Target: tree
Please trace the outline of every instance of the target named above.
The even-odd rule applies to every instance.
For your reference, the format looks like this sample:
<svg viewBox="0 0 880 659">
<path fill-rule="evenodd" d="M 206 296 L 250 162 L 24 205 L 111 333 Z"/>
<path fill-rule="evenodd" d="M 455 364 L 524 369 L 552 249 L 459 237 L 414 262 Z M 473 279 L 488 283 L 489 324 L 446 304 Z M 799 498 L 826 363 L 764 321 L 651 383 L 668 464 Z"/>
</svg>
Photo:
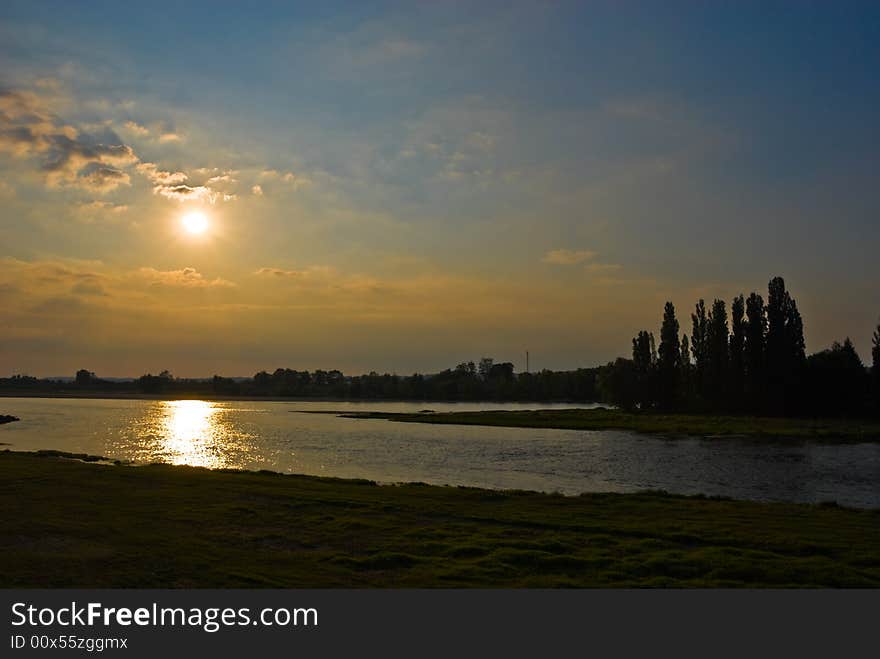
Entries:
<svg viewBox="0 0 880 659">
<path fill-rule="evenodd" d="M 856 415 L 864 412 L 868 385 L 868 378 L 864 367 L 850 339 L 847 337 L 843 344 L 836 342 L 828 349 L 810 356 L 807 362 L 808 399 L 809 409 L 815 413 L 834 415 Z"/>
<path fill-rule="evenodd" d="M 96 379 L 94 373 L 89 371 L 85 369 L 81 369 L 76 372 L 75 379 L 76 384 L 82 386 L 88 385 Z"/>
<path fill-rule="evenodd" d="M 489 378 L 489 374 L 493 365 L 494 361 L 492 358 L 484 357 L 480 359 L 478 369 L 479 377 L 484 381 Z"/>
<path fill-rule="evenodd" d="M 169 371 L 164 370 L 157 376 L 148 373 L 138 378 L 137 382 L 140 389 L 146 393 L 162 393 L 173 380 L 173 377 Z"/>
<path fill-rule="evenodd" d="M 700 299 L 696 305 L 695 312 L 691 317 L 692 321 L 691 348 L 694 362 L 693 375 L 693 384 L 695 396 L 698 401 L 702 402 L 707 374 L 708 360 L 708 323 L 704 299 Z"/>
<path fill-rule="evenodd" d="M 880 322 L 873 333 L 872 340 L 872 369 L 871 367 L 873 386 L 873 397 L 876 412 L 880 413 Z"/>
<path fill-rule="evenodd" d="M 597 379 L 597 387 L 602 400 L 609 402 L 618 407 L 625 410 L 635 410 L 638 400 L 638 378 L 634 361 L 623 358 L 619 358 L 601 369 Z"/>
<path fill-rule="evenodd" d="M 725 301 L 715 298 L 708 319 L 706 342 L 708 350 L 707 363 L 708 389 L 708 397 L 715 409 L 726 406 L 728 367 L 729 360 L 728 349 L 728 339 L 729 335 L 727 315 Z"/>
<path fill-rule="evenodd" d="M 786 290 L 784 280 L 780 277 L 775 277 L 769 282 L 768 291 L 767 314 L 768 327 L 766 343 L 767 401 L 771 412 L 777 414 L 789 413 L 795 410 L 800 402 L 799 397 L 806 359 L 803 329 L 803 323 L 795 301 Z"/>
<path fill-rule="evenodd" d="M 743 401 L 745 372 L 744 365 L 745 327 L 745 304 L 743 295 L 739 295 L 733 300 L 731 308 L 731 331 L 729 345 L 729 393 L 733 409 L 741 409 Z"/>
<path fill-rule="evenodd" d="M 686 406 L 690 404 L 693 395 L 692 388 L 693 370 L 690 357 L 690 346 L 687 334 L 683 334 L 681 338 L 680 355 L 680 382 L 681 402 Z"/>
<path fill-rule="evenodd" d="M 654 364 L 655 360 L 653 346 L 654 342 L 653 335 L 646 331 L 640 331 L 633 341 L 633 362 L 636 375 L 637 392 L 637 399 L 640 409 L 649 409 L 653 403 L 652 387 Z"/>
<path fill-rule="evenodd" d="M 679 399 L 679 388 L 681 365 L 681 346 L 679 342 L 679 323 L 675 316 L 674 304 L 667 301 L 665 305 L 660 337 L 659 356 L 657 364 L 658 382 L 658 402 L 660 407 L 667 410 L 672 409 L 677 403 Z"/>
<path fill-rule="evenodd" d="M 504 362 L 502 363 L 497 363 L 493 364 L 489 371 L 488 376 L 489 380 L 495 380 L 509 382 L 513 381 L 514 377 L 514 367 L 512 363 L 508 362 Z"/>
<path fill-rule="evenodd" d="M 746 301 L 746 314 L 743 356 L 745 375 L 745 392 L 749 407 L 754 411 L 760 408 L 763 404 L 763 398 L 765 371 L 764 365 L 765 355 L 765 337 L 767 329 L 767 321 L 763 298 L 753 291 Z"/>
</svg>

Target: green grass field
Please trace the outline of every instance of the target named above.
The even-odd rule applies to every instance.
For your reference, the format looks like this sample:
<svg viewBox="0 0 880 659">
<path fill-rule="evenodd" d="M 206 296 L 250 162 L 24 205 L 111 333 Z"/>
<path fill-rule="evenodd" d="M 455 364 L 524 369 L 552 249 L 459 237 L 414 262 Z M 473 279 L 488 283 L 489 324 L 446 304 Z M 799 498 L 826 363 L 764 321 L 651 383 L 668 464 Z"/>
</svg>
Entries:
<svg viewBox="0 0 880 659">
<path fill-rule="evenodd" d="M 1 587 L 512 587 L 709 586 L 809 587 L 880 586 L 880 511 L 857 511 L 834 506 L 756 503 L 661 494 L 593 494 L 576 497 L 421 485 L 381 486 L 362 481 L 152 465 L 144 467 L 106 466 L 55 457 L 0 451 Z"/>
<path fill-rule="evenodd" d="M 380 418 L 394 421 L 426 423 L 587 430 L 630 430 L 639 432 L 672 435 L 730 436 L 734 435 L 773 438 L 802 438 L 835 441 L 880 441 L 880 420 L 850 419 L 816 419 L 678 414 L 633 413 L 603 408 L 511 411 L 507 410 L 466 412 L 421 413 L 417 414 L 375 412 L 353 413 L 319 411 L 314 413 L 333 413 L 352 418 Z"/>
</svg>

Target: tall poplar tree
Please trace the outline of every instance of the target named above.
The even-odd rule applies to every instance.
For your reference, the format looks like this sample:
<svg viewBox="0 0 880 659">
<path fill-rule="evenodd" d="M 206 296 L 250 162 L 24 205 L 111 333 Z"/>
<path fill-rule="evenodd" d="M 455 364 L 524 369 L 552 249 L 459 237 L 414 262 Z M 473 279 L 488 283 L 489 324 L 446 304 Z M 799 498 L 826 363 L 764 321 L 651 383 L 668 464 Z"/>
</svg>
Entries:
<svg viewBox="0 0 880 659">
<path fill-rule="evenodd" d="M 694 362 L 693 375 L 693 390 L 698 403 L 702 404 L 705 394 L 705 386 L 707 374 L 708 356 L 708 346 L 707 342 L 708 324 L 705 301 L 701 298 L 696 305 L 695 312 L 691 315 L 692 321 L 691 348 Z"/>
<path fill-rule="evenodd" d="M 872 369 L 873 395 L 875 406 L 875 412 L 880 413 L 880 322 L 873 333 L 872 342 Z"/>
<path fill-rule="evenodd" d="M 728 349 L 729 330 L 726 306 L 724 300 L 716 299 L 713 303 L 708 319 L 707 332 L 708 358 L 707 362 L 708 396 L 714 408 L 717 409 L 728 406 L 727 395 L 727 385 L 729 358 Z"/>
<path fill-rule="evenodd" d="M 746 315 L 744 349 L 745 387 L 747 404 L 752 411 L 757 411 L 764 407 L 765 345 L 767 326 L 767 320 L 763 298 L 753 291 L 746 300 Z"/>
<path fill-rule="evenodd" d="M 777 414 L 795 411 L 801 403 L 800 397 L 806 360 L 803 323 L 795 301 L 786 290 L 784 280 L 780 277 L 775 277 L 769 282 L 768 291 L 767 314 L 768 327 L 766 343 L 766 353 L 767 385 L 766 396 L 770 412 Z"/>
<path fill-rule="evenodd" d="M 679 323 L 675 316 L 674 305 L 668 300 L 665 305 L 663 320 L 661 328 L 658 364 L 658 388 L 657 395 L 659 406 L 663 409 L 668 410 L 673 408 L 678 404 L 681 363 L 681 356 L 679 338 Z"/>
<path fill-rule="evenodd" d="M 744 364 L 745 322 L 745 302 L 742 294 L 733 299 L 731 307 L 731 331 L 729 343 L 729 393 L 731 405 L 734 409 L 741 409 L 743 402 L 745 369 Z"/>
<path fill-rule="evenodd" d="M 654 339 L 652 334 L 646 331 L 640 331 L 633 341 L 633 363 L 635 368 L 637 388 L 637 399 L 640 409 L 644 410 L 650 408 L 653 404 L 652 386 L 654 365 Z"/>
</svg>

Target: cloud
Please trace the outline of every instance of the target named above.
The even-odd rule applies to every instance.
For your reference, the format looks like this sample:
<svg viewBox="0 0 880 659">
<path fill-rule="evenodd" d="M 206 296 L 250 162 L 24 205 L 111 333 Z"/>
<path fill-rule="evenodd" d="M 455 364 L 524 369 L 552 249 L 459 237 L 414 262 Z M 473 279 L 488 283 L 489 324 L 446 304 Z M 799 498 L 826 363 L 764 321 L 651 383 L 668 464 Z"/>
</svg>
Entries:
<svg viewBox="0 0 880 659">
<path fill-rule="evenodd" d="M 91 190 L 97 193 L 108 192 L 122 185 L 130 185 L 130 178 L 121 168 L 139 161 L 131 148 L 123 143 L 116 134 L 101 126 L 100 139 L 65 123 L 51 112 L 36 94 L 24 91 L 0 90 L 0 150 L 19 158 L 40 157 L 44 160 L 40 168 L 46 177 L 46 183 L 51 187 L 73 186 Z"/>
<path fill-rule="evenodd" d="M 85 136 L 72 139 L 65 135 L 54 135 L 49 137 L 50 143 L 46 160 L 41 168 L 47 173 L 47 182 L 50 187 L 70 185 L 93 189 L 99 192 L 106 192 L 122 185 L 130 185 L 130 177 L 119 168 L 134 163 L 138 160 L 131 147 L 123 144 L 112 144 L 90 143 Z"/>
<path fill-rule="evenodd" d="M 177 185 L 158 185 L 153 188 L 154 193 L 170 199 L 182 202 L 191 201 L 207 202 L 213 205 L 220 198 L 221 194 L 205 186 L 191 186 L 184 184 Z M 222 195 L 225 200 L 226 195 Z"/>
<path fill-rule="evenodd" d="M 541 262 L 558 265 L 575 265 L 596 257 L 596 252 L 589 250 L 579 250 L 557 249 L 546 252 Z"/>
<path fill-rule="evenodd" d="M 263 190 L 261 185 L 257 184 L 256 184 L 252 186 L 251 191 L 253 195 L 259 196 L 263 196 Z"/>
<path fill-rule="evenodd" d="M 212 203 L 235 200 L 233 172 L 227 171 L 212 177 L 200 185 L 191 183 L 186 172 L 162 170 L 156 163 L 142 161 L 131 147 L 110 129 L 108 121 L 94 125 L 95 133 L 85 132 L 64 122 L 48 109 L 46 102 L 34 92 L 0 89 L 0 150 L 18 158 L 42 158 L 39 170 L 44 174 L 46 184 L 52 188 L 73 187 L 88 190 L 96 194 L 104 194 L 131 184 L 131 177 L 126 169 L 132 166 L 152 183 L 153 193 L 175 201 L 198 201 Z M 160 123 L 151 128 L 129 119 L 123 125 L 123 130 L 140 137 L 158 135 L 159 142 L 179 141 L 183 136 Z"/>
<path fill-rule="evenodd" d="M 253 274 L 278 277 L 294 277 L 303 275 L 303 271 L 287 270 L 274 267 L 261 267 Z"/>
<path fill-rule="evenodd" d="M 219 278 L 208 280 L 194 268 L 188 267 L 177 270 L 161 271 L 151 267 L 143 267 L 138 270 L 138 275 L 148 281 L 151 286 L 162 286 L 196 288 L 219 287 L 234 287 L 235 283 Z"/>
<path fill-rule="evenodd" d="M 146 177 L 154 184 L 153 193 L 169 199 L 182 202 L 193 201 L 214 204 L 218 201 L 232 201 L 237 197 L 228 187 L 238 181 L 231 176 L 232 171 L 210 177 L 204 185 L 190 185 L 184 182 L 189 180 L 188 174 L 179 171 L 175 172 L 160 170 L 155 163 L 143 162 L 137 165 L 137 170 Z M 211 169 L 205 168 L 196 172 L 216 172 L 216 168 Z M 226 191 L 217 188 L 218 185 L 227 187 Z"/>
<path fill-rule="evenodd" d="M 155 163 L 147 162 L 142 162 L 137 165 L 136 169 L 153 183 L 166 186 L 178 184 L 182 183 L 188 179 L 187 173 L 179 172 L 174 172 L 159 170 Z"/>
<path fill-rule="evenodd" d="M 124 127 L 130 132 L 140 137 L 144 137 L 149 136 L 150 130 L 146 127 L 135 122 L 136 121 L 129 120 L 124 123 Z"/>
<path fill-rule="evenodd" d="M 92 166 L 78 176 L 76 180 L 76 184 L 100 193 L 105 193 L 113 190 L 122 185 L 130 186 L 130 178 L 129 174 L 121 170 L 99 166 Z"/>
<path fill-rule="evenodd" d="M 329 276 L 335 273 L 335 270 L 329 266 L 310 266 L 300 270 L 290 270 L 274 267 L 260 267 L 254 274 L 261 276 L 267 276 L 277 278 L 313 278 L 317 276 Z"/>
<path fill-rule="evenodd" d="M 184 141 L 184 136 L 176 130 L 168 128 L 166 123 L 162 122 L 154 122 L 149 127 L 132 120 L 126 120 L 123 125 L 124 129 L 129 133 L 139 138 L 152 138 L 162 144 Z"/>
<path fill-rule="evenodd" d="M 208 179 L 206 183 L 208 185 L 213 185 L 225 183 L 235 183 L 238 181 L 232 177 L 229 173 L 225 173 L 225 174 L 214 176 Z"/>
<path fill-rule="evenodd" d="M 275 180 L 280 181 L 289 185 L 295 190 L 312 184 L 313 182 L 310 178 L 288 171 L 284 172 L 274 169 L 269 168 L 261 171 L 258 176 L 263 180 Z"/>
</svg>

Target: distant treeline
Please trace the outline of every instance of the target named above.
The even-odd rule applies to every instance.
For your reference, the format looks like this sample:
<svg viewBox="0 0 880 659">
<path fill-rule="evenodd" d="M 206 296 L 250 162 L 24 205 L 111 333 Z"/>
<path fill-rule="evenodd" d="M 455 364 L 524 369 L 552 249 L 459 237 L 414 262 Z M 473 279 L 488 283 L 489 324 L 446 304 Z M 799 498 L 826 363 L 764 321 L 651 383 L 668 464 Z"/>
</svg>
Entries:
<svg viewBox="0 0 880 659">
<path fill-rule="evenodd" d="M 880 412 L 880 324 L 873 333 L 872 365 L 869 371 L 863 364 L 849 338 L 826 349 L 806 356 L 803 319 L 782 278 L 776 277 L 769 282 L 767 302 L 756 292 L 734 298 L 730 307 L 730 323 L 725 301 L 716 299 L 708 310 L 704 300 L 699 300 L 691 317 L 692 333 L 679 336 L 679 324 L 671 301 L 665 304 L 658 347 L 652 332 L 642 330 L 632 341 L 632 359 L 619 358 L 602 369 L 599 376 L 598 389 L 602 398 L 626 409 L 744 413 L 777 415 L 854 416 Z"/>
<path fill-rule="evenodd" d="M 760 294 L 739 295 L 731 302 L 729 318 L 726 302 L 716 299 L 709 308 L 701 298 L 691 316 L 691 334 L 681 334 L 673 303 L 666 302 L 658 345 L 652 332 L 643 330 L 632 340 L 632 359 L 620 358 L 604 366 L 567 371 L 515 372 L 512 363 L 485 358 L 431 374 L 396 375 L 374 373 L 348 377 L 338 370 L 299 371 L 281 367 L 270 373 L 262 370 L 251 378 L 184 379 L 165 371 L 128 381 L 106 380 L 83 368 L 71 382 L 18 375 L 0 380 L 0 392 L 21 393 L 201 395 L 431 401 L 604 401 L 626 409 L 815 416 L 880 414 L 880 324 L 874 332 L 871 369 L 865 367 L 848 338 L 812 355 L 806 356 L 803 320 L 781 277 L 770 280 L 766 304 Z"/>
<path fill-rule="evenodd" d="M 134 381 L 105 381 L 86 369 L 78 371 L 74 381 L 40 379 L 19 375 L 0 380 L 0 390 L 28 393 L 80 393 L 84 394 L 113 393 L 117 394 L 136 393 L 173 395 L 204 395 L 388 400 L 453 401 L 564 401 L 581 402 L 598 400 L 596 385 L 599 368 L 516 374 L 510 362 L 497 363 L 489 357 L 476 362 L 467 362 L 435 374 L 415 374 L 408 376 L 372 373 L 348 377 L 338 370 L 303 371 L 280 367 L 272 372 L 261 371 L 250 378 L 230 378 L 217 375 L 208 380 L 176 378 L 167 370 L 155 375 L 147 373 Z"/>
</svg>

